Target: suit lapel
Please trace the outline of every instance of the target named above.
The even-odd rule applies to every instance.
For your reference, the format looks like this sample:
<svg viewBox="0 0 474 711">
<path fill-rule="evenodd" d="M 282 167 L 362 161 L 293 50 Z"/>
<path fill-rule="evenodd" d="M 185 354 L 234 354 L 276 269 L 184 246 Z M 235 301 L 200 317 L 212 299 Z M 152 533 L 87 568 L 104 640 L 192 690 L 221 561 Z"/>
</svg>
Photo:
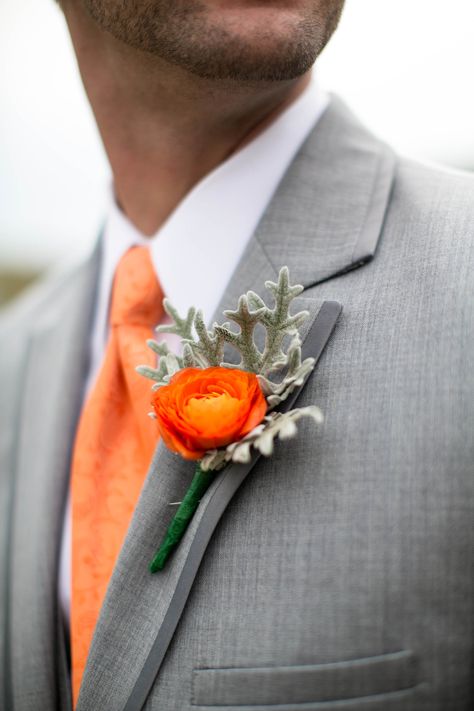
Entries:
<svg viewBox="0 0 474 711">
<path fill-rule="evenodd" d="M 211 538 L 228 504 L 260 458 L 260 454 L 254 450 L 250 462 L 246 464 L 229 464 L 222 473 L 218 475 L 210 491 L 200 502 L 199 519 L 195 526 L 173 595 L 148 656 L 123 711 L 141 711 L 145 704 L 158 674 L 184 609 L 195 579 Z M 336 302 L 325 301 L 313 322 L 302 347 L 302 359 L 313 356 L 316 365 L 335 326 L 341 311 L 341 305 Z M 292 409 L 304 385 L 292 393 L 280 407 L 280 411 L 286 412 Z"/>
<path fill-rule="evenodd" d="M 90 324 L 99 260 L 98 248 L 89 260 L 60 286 L 58 298 L 53 297 L 32 327 L 23 385 L 12 522 L 13 549 L 15 554 L 11 561 L 10 614 L 10 653 L 13 660 L 11 685 L 14 707 L 33 710 L 57 708 L 58 670 L 60 658 L 57 593 L 58 557 L 65 498 L 67 490 L 70 449 L 82 395 L 83 380 L 87 365 Z"/>
<path fill-rule="evenodd" d="M 362 265 L 373 257 L 387 206 L 393 175 L 393 158 L 389 150 L 360 127 L 338 100 L 334 99 L 327 111 L 301 149 L 279 187 L 231 280 L 215 316 L 221 321 L 223 309 L 235 306 L 239 295 L 250 289 L 261 293 L 264 281 L 275 278 L 283 263 L 289 266 L 292 281 L 309 287 Z M 168 452 L 161 443 L 157 449 L 105 598 L 92 644 L 76 711 L 123 709 L 139 677 L 168 610 L 196 533 L 206 516 L 206 506 L 219 483 L 218 479 L 207 493 L 170 564 L 160 575 L 151 576 L 148 572 L 148 563 L 172 516 L 169 502 L 181 500 L 192 476 L 193 465 Z M 309 325 L 320 309 L 322 301 L 316 296 L 309 298 L 303 293 L 298 306 L 310 310 Z"/>
<path fill-rule="evenodd" d="M 366 131 L 338 98 L 333 97 L 330 105 L 298 154 L 284 177 L 275 196 L 256 231 L 255 239 L 267 255 L 277 272 L 282 264 L 288 264 L 293 282 L 309 287 L 364 265 L 373 258 L 379 238 L 393 181 L 395 159 L 391 150 Z"/>
</svg>

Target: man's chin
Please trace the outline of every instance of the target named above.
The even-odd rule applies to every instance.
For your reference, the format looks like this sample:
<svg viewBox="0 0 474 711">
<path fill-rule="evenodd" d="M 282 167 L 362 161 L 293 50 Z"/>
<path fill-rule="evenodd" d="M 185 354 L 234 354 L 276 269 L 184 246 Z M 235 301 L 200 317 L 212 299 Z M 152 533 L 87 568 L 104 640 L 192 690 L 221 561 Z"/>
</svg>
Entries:
<svg viewBox="0 0 474 711">
<path fill-rule="evenodd" d="M 315 53 L 307 50 L 288 53 L 287 47 L 283 45 L 280 53 L 275 52 L 274 47 L 267 51 L 263 48 L 248 47 L 239 52 L 226 51 L 226 52 L 208 50 L 205 57 L 167 57 L 175 64 L 201 78 L 213 80 L 228 80 L 240 82 L 267 82 L 289 80 L 297 78 L 309 70 L 315 60 Z"/>
<path fill-rule="evenodd" d="M 256 11 L 247 14 L 241 11 L 233 11 L 220 16 L 214 23 L 212 17 L 206 18 L 207 34 L 189 37 L 186 45 L 180 42 L 174 46 L 162 44 L 156 51 L 164 58 L 186 69 L 191 73 L 205 79 L 240 81 L 244 82 L 290 80 L 302 75 L 310 68 L 316 59 L 318 43 L 317 31 L 310 33 L 296 13 L 273 13 Z M 263 21 L 268 16 L 268 22 Z"/>
<path fill-rule="evenodd" d="M 180 67 L 190 73 L 205 79 L 251 82 L 290 80 L 302 75 L 310 68 L 335 27 L 344 0 L 296 0 L 291 3 L 281 0 L 269 0 L 265 2 L 238 0 L 173 0 L 134 0 L 129 3 L 122 3 L 117 0 L 83 0 L 91 15 L 101 27 L 126 44 Z M 333 12 L 321 12 L 327 1 L 333 6 Z"/>
</svg>

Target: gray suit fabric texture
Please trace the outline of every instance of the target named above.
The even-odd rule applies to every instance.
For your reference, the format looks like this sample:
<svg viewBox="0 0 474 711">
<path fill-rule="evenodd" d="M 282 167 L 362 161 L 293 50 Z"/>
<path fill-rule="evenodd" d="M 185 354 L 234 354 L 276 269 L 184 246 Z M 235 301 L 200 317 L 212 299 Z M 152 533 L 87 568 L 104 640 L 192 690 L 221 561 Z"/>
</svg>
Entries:
<svg viewBox="0 0 474 711">
<path fill-rule="evenodd" d="M 219 309 L 234 307 L 240 294 L 252 289 L 262 294 L 265 280 L 275 279 L 281 265 L 288 264 L 292 281 L 306 287 L 297 303 L 315 318 L 325 299 L 342 303 L 343 312 L 312 376 L 300 394 L 298 405 L 318 404 L 325 416 L 319 428 L 304 419 L 294 440 L 278 443 L 272 457 L 260 459 L 228 505 L 208 547 L 166 656 L 143 708 L 147 711 L 327 711 L 467 711 L 473 707 L 473 637 L 474 211 L 474 179 L 468 175 L 424 166 L 400 157 L 371 135 L 335 97 L 284 176 L 227 288 Z M 80 407 L 100 254 L 99 248 L 85 264 L 35 290 L 3 314 L 0 327 L 0 552 L 0 708 L 9 711 L 50 711 L 71 708 L 66 649 L 57 600 L 58 556 L 72 445 Z M 78 702 L 77 711 L 120 711 L 126 705 L 162 624 L 196 533 L 206 520 L 207 507 L 218 481 L 208 490 L 176 554 L 164 572 L 151 576 L 146 567 L 172 516 L 169 502 L 181 500 L 194 468 L 158 444 L 99 617 Z"/>
</svg>

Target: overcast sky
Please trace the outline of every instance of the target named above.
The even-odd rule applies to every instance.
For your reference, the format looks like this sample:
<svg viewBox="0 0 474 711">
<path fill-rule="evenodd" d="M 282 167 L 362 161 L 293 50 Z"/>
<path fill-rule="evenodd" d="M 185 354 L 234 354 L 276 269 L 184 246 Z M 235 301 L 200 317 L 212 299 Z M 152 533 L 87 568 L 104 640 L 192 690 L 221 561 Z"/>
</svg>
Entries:
<svg viewBox="0 0 474 711">
<path fill-rule="evenodd" d="M 64 22 L 53 0 L 0 0 L 0 266 L 32 266 L 38 269 L 86 251 L 96 236 L 108 200 L 109 170 L 79 78 Z M 422 159 L 474 169 L 474 94 L 473 89 L 474 51 L 474 0 L 363 0 L 346 0 L 345 15 L 335 36 L 318 62 L 318 74 L 323 87 L 340 94 L 370 127 L 400 151 Z"/>
</svg>

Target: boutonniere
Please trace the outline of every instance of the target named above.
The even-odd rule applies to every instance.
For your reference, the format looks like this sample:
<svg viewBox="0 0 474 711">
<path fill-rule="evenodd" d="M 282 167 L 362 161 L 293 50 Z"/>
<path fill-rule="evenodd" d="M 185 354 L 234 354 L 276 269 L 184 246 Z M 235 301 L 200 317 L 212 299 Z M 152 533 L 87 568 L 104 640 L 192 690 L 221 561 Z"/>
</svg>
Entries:
<svg viewBox="0 0 474 711">
<path fill-rule="evenodd" d="M 264 284 L 273 296 L 273 304 L 269 307 L 261 297 L 251 291 L 240 297 L 236 311 L 224 311 L 224 316 L 239 327 L 232 329 L 230 323 L 215 324 L 208 331 L 201 311 L 191 308 L 185 318 L 181 318 L 166 298 L 162 304 L 173 323 L 157 327 L 157 331 L 176 334 L 181 338 L 182 356 L 173 354 L 167 345 L 150 339 L 146 344 L 159 356 L 158 367 L 139 366 L 136 371 L 153 380 L 152 411 L 149 415 L 156 420 L 159 433 L 168 448 L 186 459 L 197 461 L 194 477 L 150 565 L 151 573 L 163 569 L 170 555 L 179 543 L 201 499 L 218 471 L 230 461 L 244 463 L 249 461 L 253 447 L 266 456 L 272 455 L 274 439 L 286 440 L 296 435 L 298 419 L 308 415 L 317 423 L 322 422 L 322 412 L 315 406 L 298 408 L 282 413 L 276 409 L 294 390 L 302 385 L 315 365 L 314 357 L 301 360 L 301 340 L 299 329 L 309 315 L 306 310 L 290 315 L 291 302 L 304 290 L 302 286 L 290 285 L 288 267 L 282 267 L 276 283 L 268 281 Z M 224 361 L 224 349 L 228 344 L 240 353 L 241 362 L 237 365 Z M 263 350 L 257 348 L 254 338 L 255 329 L 264 329 L 265 335 Z"/>
</svg>

